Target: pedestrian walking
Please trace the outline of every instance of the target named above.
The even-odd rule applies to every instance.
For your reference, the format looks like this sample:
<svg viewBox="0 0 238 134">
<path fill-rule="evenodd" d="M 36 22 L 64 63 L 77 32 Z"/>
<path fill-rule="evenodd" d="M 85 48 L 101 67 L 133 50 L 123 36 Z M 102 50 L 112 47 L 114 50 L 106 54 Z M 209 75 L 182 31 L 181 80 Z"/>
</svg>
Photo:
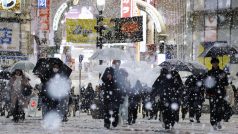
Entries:
<svg viewBox="0 0 238 134">
<path fill-rule="evenodd" d="M 20 119 L 24 120 L 25 118 L 26 109 L 28 108 L 28 103 L 29 105 L 30 98 L 29 98 L 32 92 L 32 88 L 29 82 L 30 79 L 28 78 L 24 75 L 22 70 L 18 69 L 16 69 L 12 74 L 12 76 L 8 84 L 8 86 L 10 93 L 10 101 L 11 103 L 10 108 L 10 112 L 13 117 L 13 120 L 16 122 L 20 121 L 18 120 Z"/>
<path fill-rule="evenodd" d="M 214 129 L 215 130 L 220 129 L 222 128 L 221 123 L 222 118 L 223 120 L 224 114 L 224 99 L 226 95 L 225 85 L 226 87 L 228 84 L 228 80 L 227 76 L 225 72 L 219 68 L 219 61 L 217 58 L 213 58 L 211 59 L 212 69 L 207 72 L 206 75 L 204 84 L 205 84 L 206 89 L 206 93 L 209 98 L 210 108 L 210 122 Z"/>
<path fill-rule="evenodd" d="M 161 120 L 163 121 L 165 129 L 168 130 L 174 126 L 175 122 L 178 122 L 179 120 L 179 114 L 180 100 L 181 90 L 183 86 L 183 84 L 180 76 L 177 71 L 165 69 L 166 68 L 162 68 L 159 76 L 156 80 L 152 87 L 151 97 L 154 98 L 155 98 L 155 96 L 159 95 L 160 103 L 161 106 L 160 107 L 162 119 Z"/>
<path fill-rule="evenodd" d="M 143 90 L 142 89 L 142 85 L 140 81 L 138 79 L 134 87 L 129 91 L 128 96 L 129 94 L 129 98 L 128 101 L 129 99 L 128 114 L 128 123 L 129 125 L 134 124 L 135 124 L 137 118 L 138 110 L 138 109 L 140 102 L 141 99 L 139 91 Z"/>
<path fill-rule="evenodd" d="M 203 75 L 201 74 L 192 74 L 187 78 L 185 82 L 187 103 L 188 107 L 190 122 L 194 122 L 194 116 L 198 124 L 199 122 L 200 124 L 200 120 L 202 109 L 202 105 L 205 100 L 204 96 L 205 88 L 204 90 L 203 79 Z M 184 103 L 186 103 L 185 101 Z"/>
<path fill-rule="evenodd" d="M 42 89 L 40 95 L 42 98 L 42 111 L 43 119 L 47 113 L 53 111 L 57 111 L 62 119 L 62 121 L 66 121 L 68 120 L 67 118 L 68 108 L 69 96 L 70 88 L 71 86 L 69 78 L 64 75 L 64 72 L 61 72 L 61 64 L 57 63 L 55 63 L 50 71 L 48 79 L 42 78 L 41 76 L 42 84 L 43 82 Z M 66 85 L 63 86 L 65 87 L 59 87 L 55 84 L 59 83 L 56 81 L 59 80 L 63 82 L 64 81 L 66 81 Z M 60 96 L 57 96 L 59 95 L 54 93 L 59 92 L 60 92 Z M 60 89 L 60 91 L 57 91 L 57 89 Z M 62 81 L 61 78 L 65 80 Z M 68 88 L 66 89 L 61 89 L 63 88 Z"/>
<path fill-rule="evenodd" d="M 88 85 L 84 93 L 85 95 L 85 99 L 84 97 L 85 101 L 85 109 L 88 115 L 92 113 L 91 112 L 90 108 L 92 104 L 93 100 L 95 96 L 94 91 L 92 85 L 92 83 L 88 83 Z"/>
<path fill-rule="evenodd" d="M 113 127 L 117 127 L 119 119 L 119 108 L 121 103 L 122 105 L 122 97 L 120 89 L 120 69 L 119 71 L 120 63 L 121 63 L 120 60 L 113 60 L 112 65 L 112 67 L 109 67 L 105 69 L 104 73 L 101 78 L 103 82 L 103 89 L 102 89 L 104 93 L 103 95 L 104 105 L 104 127 L 108 129 L 109 129 L 111 124 L 112 124 Z"/>
</svg>

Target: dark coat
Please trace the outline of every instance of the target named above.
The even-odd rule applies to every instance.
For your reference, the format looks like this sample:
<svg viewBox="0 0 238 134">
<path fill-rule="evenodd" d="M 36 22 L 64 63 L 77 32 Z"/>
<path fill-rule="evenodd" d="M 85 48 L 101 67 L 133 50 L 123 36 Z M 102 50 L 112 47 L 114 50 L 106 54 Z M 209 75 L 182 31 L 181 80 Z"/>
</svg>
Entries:
<svg viewBox="0 0 238 134">
<path fill-rule="evenodd" d="M 131 89 L 133 90 L 130 90 L 128 94 L 129 98 L 128 99 L 129 107 L 137 108 L 135 107 L 139 106 L 140 100 L 141 100 L 141 96 L 139 92 L 140 91 L 141 91 L 143 87 L 142 86 L 140 82 L 138 80 L 134 88 Z"/>
<path fill-rule="evenodd" d="M 191 107 L 195 106 L 200 105 L 205 101 L 204 94 L 205 91 L 203 83 L 203 76 L 201 75 L 190 75 L 185 82 L 186 92 L 185 96 L 184 103 L 189 103 L 187 104 Z"/>
<path fill-rule="evenodd" d="M 228 79 L 226 73 L 222 70 L 218 68 L 219 69 L 215 69 L 213 68 L 207 72 L 204 80 L 205 80 L 209 77 L 214 78 L 215 82 L 215 85 L 211 87 L 206 85 L 205 84 L 206 89 L 206 93 L 209 97 L 214 96 L 212 97 L 223 98 L 227 95 L 226 94 L 225 86 L 228 86 L 229 82 L 228 84 Z M 205 83 L 209 84 L 209 83 L 205 81 Z"/>
<path fill-rule="evenodd" d="M 92 87 L 87 87 L 85 91 L 85 103 L 87 104 L 85 104 L 87 108 L 91 108 L 90 107 L 95 96 L 94 91 Z"/>
<path fill-rule="evenodd" d="M 120 71 L 117 69 L 111 68 L 113 67 L 107 67 L 105 71 L 101 78 L 103 82 L 102 91 L 103 89 L 103 95 L 104 105 L 108 107 L 115 108 L 119 108 L 119 107 L 123 100 L 122 99 L 122 95 L 120 89 L 122 83 L 120 83 Z M 108 75 L 111 75 L 112 77 L 111 81 L 108 77 Z"/>
<path fill-rule="evenodd" d="M 171 103 L 175 102 L 179 104 L 180 102 L 180 97 L 182 93 L 182 89 L 183 85 L 181 78 L 177 71 L 169 71 L 165 69 L 162 69 L 161 72 L 160 76 L 158 77 L 152 87 L 151 97 L 154 98 L 159 95 L 160 99 L 160 100 L 162 103 L 163 104 L 167 103 L 171 104 Z"/>
</svg>

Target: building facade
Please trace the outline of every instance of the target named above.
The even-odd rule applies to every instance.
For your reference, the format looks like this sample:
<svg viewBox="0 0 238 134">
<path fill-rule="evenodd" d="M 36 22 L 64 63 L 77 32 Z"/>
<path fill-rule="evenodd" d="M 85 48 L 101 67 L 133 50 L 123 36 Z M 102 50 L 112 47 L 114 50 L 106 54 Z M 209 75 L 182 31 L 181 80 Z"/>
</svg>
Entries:
<svg viewBox="0 0 238 134">
<path fill-rule="evenodd" d="M 186 43 L 188 44 L 188 48 L 187 55 L 190 55 L 190 58 L 194 60 L 198 58 L 199 54 L 202 52 L 200 48 L 201 47 L 201 43 L 205 42 L 226 41 L 228 45 L 234 46 L 238 46 L 238 37 L 237 39 L 238 33 L 238 22 L 237 24 L 238 18 L 237 14 L 238 12 L 238 1 L 236 0 L 187 0 L 187 4 L 186 11 L 187 9 L 186 30 Z"/>
</svg>

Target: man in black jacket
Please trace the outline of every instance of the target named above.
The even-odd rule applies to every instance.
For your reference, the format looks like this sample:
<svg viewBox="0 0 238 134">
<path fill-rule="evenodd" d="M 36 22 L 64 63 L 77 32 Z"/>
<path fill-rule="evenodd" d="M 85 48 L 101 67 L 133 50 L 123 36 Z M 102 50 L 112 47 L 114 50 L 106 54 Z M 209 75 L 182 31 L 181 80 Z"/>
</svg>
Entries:
<svg viewBox="0 0 238 134">
<path fill-rule="evenodd" d="M 104 112 L 104 127 L 108 129 L 110 128 L 110 124 L 112 124 L 113 127 L 116 127 L 118 124 L 119 116 L 118 118 L 120 104 L 122 103 L 122 97 L 120 88 L 122 84 L 120 78 L 121 76 L 119 66 L 120 68 L 120 60 L 114 60 L 112 63 L 112 67 L 110 67 L 106 68 L 102 77 L 103 85 L 103 90 L 104 94 L 103 94 Z"/>
<path fill-rule="evenodd" d="M 219 68 L 219 60 L 216 58 L 212 58 L 211 62 L 212 66 L 212 69 L 208 71 L 206 75 L 205 80 L 206 93 L 209 98 L 210 108 L 210 122 L 214 129 L 215 130 L 220 129 L 222 128 L 220 123 L 223 117 L 224 111 L 224 98 L 226 95 L 225 86 L 229 85 L 228 84 L 228 80 L 227 76 L 225 72 Z"/>
</svg>

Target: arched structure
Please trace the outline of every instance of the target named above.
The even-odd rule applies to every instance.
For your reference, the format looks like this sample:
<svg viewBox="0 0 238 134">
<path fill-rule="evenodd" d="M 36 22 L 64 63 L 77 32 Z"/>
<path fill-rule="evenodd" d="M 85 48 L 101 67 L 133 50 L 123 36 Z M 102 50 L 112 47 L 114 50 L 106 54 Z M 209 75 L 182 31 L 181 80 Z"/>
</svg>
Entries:
<svg viewBox="0 0 238 134">
<path fill-rule="evenodd" d="M 156 10 L 153 6 L 146 2 L 141 0 L 135 0 L 135 2 L 139 9 L 144 11 L 149 14 L 153 21 L 154 22 L 156 31 L 161 34 L 166 34 L 166 30 L 165 23 L 164 23 L 162 15 Z M 57 11 L 54 16 L 53 22 L 54 40 L 57 41 L 57 44 L 60 44 L 58 39 L 57 34 L 59 23 L 63 17 L 64 13 L 72 6 L 75 4 L 73 4 L 75 0 L 68 0 L 68 1 L 63 3 L 57 10 Z"/>
</svg>

